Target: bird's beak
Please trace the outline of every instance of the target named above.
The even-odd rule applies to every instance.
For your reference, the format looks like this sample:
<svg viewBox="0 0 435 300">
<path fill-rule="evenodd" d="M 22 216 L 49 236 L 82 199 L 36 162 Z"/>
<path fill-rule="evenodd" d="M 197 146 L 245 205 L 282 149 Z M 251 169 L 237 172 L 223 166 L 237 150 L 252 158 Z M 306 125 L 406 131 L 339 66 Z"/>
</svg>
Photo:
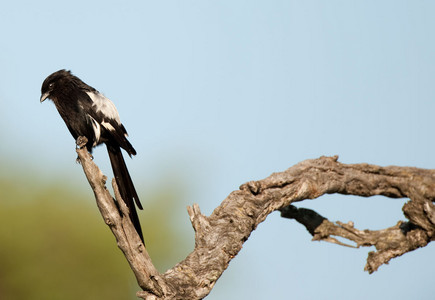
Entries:
<svg viewBox="0 0 435 300">
<path fill-rule="evenodd" d="M 40 103 L 41 103 L 49 97 L 49 92 L 45 92 L 47 93 L 42 94 L 40 98 Z"/>
</svg>

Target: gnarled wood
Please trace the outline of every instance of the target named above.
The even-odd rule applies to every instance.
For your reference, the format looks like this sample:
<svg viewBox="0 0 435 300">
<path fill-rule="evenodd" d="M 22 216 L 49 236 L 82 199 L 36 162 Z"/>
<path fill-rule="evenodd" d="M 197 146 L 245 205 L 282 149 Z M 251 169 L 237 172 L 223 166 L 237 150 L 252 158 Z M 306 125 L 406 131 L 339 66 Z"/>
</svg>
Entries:
<svg viewBox="0 0 435 300">
<path fill-rule="evenodd" d="M 122 199 L 117 195 L 118 206 L 105 188 L 103 175 L 85 149 L 77 149 L 84 170 L 93 190 L 104 219 L 110 227 L 144 291 L 138 292 L 138 296 L 144 299 L 201 299 L 207 296 L 232 259 L 236 256 L 251 233 L 272 211 L 280 210 L 283 217 L 294 219 L 305 226 L 313 236 L 313 240 L 323 240 L 343 245 L 347 245 L 337 241 L 333 236 L 340 236 L 356 243 L 356 247 L 363 246 L 375 246 L 377 251 L 369 253 L 365 269 L 371 273 L 392 258 L 426 245 L 434 239 L 435 227 L 435 208 L 433 204 L 435 197 L 435 171 L 406 167 L 382 167 L 365 164 L 346 165 L 338 162 L 338 157 L 324 157 L 304 161 L 282 172 L 276 173 L 262 180 L 245 183 L 237 191 L 233 191 L 213 212 L 210 216 L 203 216 L 197 204 L 187 208 L 195 233 L 195 248 L 185 259 L 163 274 L 158 274 L 125 211 Z M 355 229 L 351 222 L 346 224 L 339 222 L 333 223 L 311 210 L 294 208 L 293 203 L 316 198 L 322 195 L 334 193 L 368 197 L 376 194 L 394 198 L 410 198 L 402 209 L 409 222 L 399 222 L 392 227 L 376 231 Z M 114 189 L 116 194 L 116 183 Z"/>
<path fill-rule="evenodd" d="M 116 238 L 118 246 L 123 252 L 133 271 L 141 288 L 161 297 L 166 290 L 164 282 L 160 282 L 159 273 L 152 263 L 150 258 L 128 215 L 128 209 L 120 195 L 114 179 L 112 182 L 116 197 L 116 203 L 105 186 L 106 178 L 101 171 L 92 160 L 92 157 L 83 146 L 86 144 L 86 138 L 80 136 L 77 142 L 78 148 L 76 149 L 78 157 L 87 178 L 94 192 L 98 207 L 102 215 L 105 222 L 110 228 Z"/>
</svg>

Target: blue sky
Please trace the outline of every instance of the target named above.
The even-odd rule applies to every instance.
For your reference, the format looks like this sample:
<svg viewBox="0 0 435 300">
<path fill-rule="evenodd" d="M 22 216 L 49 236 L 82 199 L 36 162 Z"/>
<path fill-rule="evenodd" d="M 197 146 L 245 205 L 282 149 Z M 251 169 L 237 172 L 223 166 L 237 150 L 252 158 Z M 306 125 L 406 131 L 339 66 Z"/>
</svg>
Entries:
<svg viewBox="0 0 435 300">
<path fill-rule="evenodd" d="M 51 102 L 39 104 L 40 86 L 47 75 L 61 68 L 68 69 L 111 99 L 116 105 L 138 154 L 128 165 L 139 189 L 146 189 L 174 174 L 168 184 L 184 184 L 189 196 L 181 199 L 187 206 L 197 202 L 207 215 L 233 190 L 246 181 L 264 178 L 276 171 L 281 171 L 305 159 L 338 154 L 341 162 L 412 166 L 434 168 L 435 55 L 435 4 L 431 1 L 75 1 L 5 1 L 0 4 L 0 113 L 0 163 L 13 168 L 17 159 L 48 180 L 55 180 L 57 175 L 68 173 L 76 186 L 83 186 L 83 175 L 75 163 L 74 142 Z M 306 229 L 274 213 L 253 234 L 219 281 L 208 299 L 361 299 L 409 298 L 430 299 L 435 291 L 433 283 L 433 245 L 391 261 L 372 276 L 363 271 L 368 249 L 355 250 L 311 241 Z M 380 228 L 394 225 L 402 217 L 401 206 L 405 201 L 378 197 L 368 199 L 334 195 L 299 204 L 314 209 L 331 220 L 354 221 L 357 228 Z M 94 155 L 102 168 L 110 172 L 104 149 L 98 149 Z M 180 211 L 180 225 L 190 230 L 186 211 Z M 376 216 L 372 214 L 373 205 L 379 212 Z"/>
</svg>

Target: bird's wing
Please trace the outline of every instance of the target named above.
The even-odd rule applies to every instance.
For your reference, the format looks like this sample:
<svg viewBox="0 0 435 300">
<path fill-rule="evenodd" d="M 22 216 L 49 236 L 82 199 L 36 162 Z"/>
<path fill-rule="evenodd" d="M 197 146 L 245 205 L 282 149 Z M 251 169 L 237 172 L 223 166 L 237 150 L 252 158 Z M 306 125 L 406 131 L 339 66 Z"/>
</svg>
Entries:
<svg viewBox="0 0 435 300">
<path fill-rule="evenodd" d="M 88 101 L 84 101 L 83 105 L 86 112 L 90 117 L 95 132 L 95 136 L 97 140 L 96 143 L 99 144 L 99 140 L 103 131 L 103 127 L 105 132 L 109 133 L 113 140 L 108 142 L 114 142 L 119 146 L 127 151 L 129 155 L 134 155 L 137 153 L 126 138 L 128 136 L 125 128 L 121 122 L 118 111 L 112 101 L 97 91 L 86 91 Z"/>
</svg>

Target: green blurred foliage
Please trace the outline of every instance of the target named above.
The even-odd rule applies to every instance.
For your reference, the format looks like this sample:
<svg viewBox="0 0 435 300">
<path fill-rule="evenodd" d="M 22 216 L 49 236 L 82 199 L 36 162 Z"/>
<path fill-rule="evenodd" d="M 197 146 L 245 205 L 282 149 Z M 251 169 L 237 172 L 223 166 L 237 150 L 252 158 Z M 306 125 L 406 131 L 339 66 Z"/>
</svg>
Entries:
<svg viewBox="0 0 435 300">
<path fill-rule="evenodd" d="M 117 246 L 114 238 L 109 229 L 104 223 L 99 213 L 89 186 L 87 190 L 75 191 L 66 184 L 52 183 L 51 186 L 44 183 L 35 183 L 29 176 L 5 176 L 5 171 L 0 174 L 0 208 L 0 300 L 19 299 L 137 299 L 135 295 L 139 288 L 126 260 Z M 182 226 L 177 226 L 177 216 L 187 217 L 185 213 L 180 214 L 184 209 L 177 200 L 183 193 L 175 187 L 168 189 L 156 189 L 141 198 L 145 210 L 139 212 L 147 246 L 154 263 L 160 271 L 164 271 L 186 256 L 193 244 L 193 235 L 189 238 Z"/>
</svg>

